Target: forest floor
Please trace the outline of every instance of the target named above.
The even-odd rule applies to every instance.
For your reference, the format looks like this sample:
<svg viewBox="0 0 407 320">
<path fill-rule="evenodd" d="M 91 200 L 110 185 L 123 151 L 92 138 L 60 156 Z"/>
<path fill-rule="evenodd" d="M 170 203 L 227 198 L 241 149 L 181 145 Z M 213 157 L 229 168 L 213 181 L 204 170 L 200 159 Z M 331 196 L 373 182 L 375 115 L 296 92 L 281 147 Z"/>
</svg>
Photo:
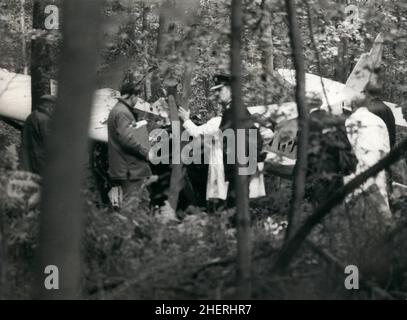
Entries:
<svg viewBox="0 0 407 320">
<path fill-rule="evenodd" d="M 235 278 L 236 231 L 233 221 L 233 210 L 209 213 L 203 208 L 192 207 L 178 214 L 184 217 L 180 224 L 172 225 L 161 223 L 151 212 L 145 204 L 147 200 L 141 198 L 137 211 L 116 212 L 101 204 L 94 187 L 84 190 L 86 197 L 86 225 L 83 245 L 84 267 L 84 298 L 89 299 L 220 299 L 234 298 Z M 314 230 L 309 239 L 316 247 L 305 243 L 285 273 L 274 274 L 271 269 L 275 254 L 282 245 L 286 223 L 286 215 L 291 195 L 291 184 L 281 179 L 268 177 L 266 182 L 268 197 L 251 202 L 253 257 L 253 299 L 380 299 L 387 298 L 406 299 L 407 292 L 407 232 L 403 229 L 384 247 L 373 254 L 369 248 L 360 248 L 343 229 L 343 222 L 348 216 L 342 207 L 336 208 L 327 221 Z M 2 247 L 6 254 L 5 272 L 1 280 L 3 287 L 0 298 L 29 298 L 37 239 L 39 208 L 27 208 L 26 201 L 29 195 L 21 201 L 7 198 L 7 193 L 2 191 L 1 221 L 4 235 Z M 18 150 L 21 132 L 0 120 L 0 151 L 2 155 L 0 163 L 0 186 L 5 187 L 15 158 L 14 150 Z M 360 290 L 347 290 L 343 284 L 347 276 L 340 263 L 357 265 L 364 260 L 361 273 L 375 284 L 361 285 Z M 405 222 L 402 214 L 407 206 L 407 201 L 398 203 L 396 215 L 400 226 Z M 355 263 L 355 253 L 360 256 Z M 17 148 L 5 148 L 13 144 Z"/>
</svg>

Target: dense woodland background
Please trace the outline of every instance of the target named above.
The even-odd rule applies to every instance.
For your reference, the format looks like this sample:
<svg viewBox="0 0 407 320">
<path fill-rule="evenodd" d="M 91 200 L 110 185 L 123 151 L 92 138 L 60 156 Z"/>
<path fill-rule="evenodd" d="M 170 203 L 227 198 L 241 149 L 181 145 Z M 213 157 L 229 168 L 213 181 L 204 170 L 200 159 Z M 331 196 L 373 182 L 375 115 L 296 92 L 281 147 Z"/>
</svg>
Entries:
<svg viewBox="0 0 407 320">
<path fill-rule="evenodd" d="M 200 208 L 190 208 L 177 214 L 184 219 L 178 226 L 163 225 L 150 214 L 147 207 L 141 207 L 135 212 L 114 213 L 101 200 L 90 162 L 83 194 L 85 198 L 83 256 L 83 297 L 91 299 L 125 298 L 130 299 L 199 298 L 222 299 L 235 297 L 236 278 L 234 259 L 236 252 L 236 230 L 231 223 L 231 212 L 220 212 L 210 215 Z M 351 233 L 362 233 L 364 221 L 359 221 L 351 231 L 345 227 L 346 213 L 342 206 L 335 207 L 326 219 L 314 229 L 283 273 L 274 268 L 275 255 L 282 246 L 292 192 L 291 181 L 269 176 L 267 180 L 267 197 L 250 203 L 252 246 L 252 298 L 272 298 L 359 299 L 407 297 L 407 232 L 403 227 L 406 223 L 407 202 L 405 198 L 394 199 L 393 210 L 399 227 L 378 250 L 371 252 L 366 244 L 375 239 L 362 239 L 356 243 Z M 162 88 L 176 87 L 180 102 L 185 89 L 185 70 L 192 70 L 190 105 L 195 122 L 203 122 L 217 113 L 209 90 L 213 73 L 230 69 L 230 1 L 206 0 L 152 1 L 107 0 L 103 2 L 100 57 L 97 69 L 97 87 L 116 89 L 129 69 L 140 78 L 154 69 L 148 100 L 153 101 L 160 97 Z M 358 27 L 347 22 L 346 1 L 306 0 L 296 2 L 296 12 L 303 44 L 305 70 L 344 83 L 361 54 L 369 51 L 377 34 L 382 31 L 386 38 L 384 55 L 385 75 L 385 89 L 383 99 L 406 107 L 407 45 L 407 5 L 401 1 L 376 0 L 371 5 L 358 1 L 365 21 Z M 40 208 L 34 199 L 38 191 L 37 178 L 17 171 L 20 131 L 0 120 L 0 262 L 0 298 L 26 298 L 32 295 L 31 285 L 33 281 Z M 294 68 L 289 33 L 289 22 L 285 0 L 248 1 L 243 0 L 242 74 L 243 98 L 245 106 L 294 101 L 294 88 L 285 83 L 274 70 L 281 68 Z M 62 38 L 58 31 L 44 33 L 32 29 L 33 1 L 26 1 L 22 14 L 20 0 L 0 0 L 0 67 L 19 74 L 31 69 L 30 48 L 34 36 L 43 37 L 47 43 L 46 68 L 42 74 L 57 80 Z M 361 290 L 349 291 L 344 288 L 344 266 L 355 261 L 359 263 L 364 280 Z M 11 200 L 4 189 L 9 179 L 22 174 L 27 181 L 25 197 Z M 301 211 L 306 217 L 312 213 L 306 202 Z M 23 14 L 27 32 L 21 33 L 21 18 Z M 29 47 L 24 58 L 23 40 Z M 406 135 L 399 129 L 399 141 Z"/>
</svg>

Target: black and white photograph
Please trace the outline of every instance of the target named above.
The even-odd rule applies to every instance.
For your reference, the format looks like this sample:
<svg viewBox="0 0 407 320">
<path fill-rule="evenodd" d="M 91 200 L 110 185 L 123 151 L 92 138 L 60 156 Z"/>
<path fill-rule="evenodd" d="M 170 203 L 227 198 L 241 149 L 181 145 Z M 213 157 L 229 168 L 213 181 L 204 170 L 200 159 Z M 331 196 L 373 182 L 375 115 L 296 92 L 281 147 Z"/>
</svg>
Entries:
<svg viewBox="0 0 407 320">
<path fill-rule="evenodd" d="M 259 319 L 256 300 L 407 300 L 407 3 L 403 0 L 0 0 L 0 300 L 114 300 L 151 301 L 145 319 L 239 316 Z"/>
</svg>

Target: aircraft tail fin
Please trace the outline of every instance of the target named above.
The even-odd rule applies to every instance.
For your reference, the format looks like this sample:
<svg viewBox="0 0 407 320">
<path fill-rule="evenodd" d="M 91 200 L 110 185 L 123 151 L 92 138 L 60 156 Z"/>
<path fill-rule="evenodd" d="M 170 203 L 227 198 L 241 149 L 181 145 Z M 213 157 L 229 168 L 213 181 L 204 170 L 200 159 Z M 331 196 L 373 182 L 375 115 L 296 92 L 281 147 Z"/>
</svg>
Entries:
<svg viewBox="0 0 407 320">
<path fill-rule="evenodd" d="M 380 66 L 382 62 L 384 40 L 383 36 L 380 32 L 375 40 L 371 50 L 367 53 L 362 54 L 360 58 L 348 79 L 347 79 L 344 91 L 344 103 L 343 107 L 347 108 L 346 107 L 353 96 L 362 92 L 367 84 L 374 69 Z"/>
</svg>

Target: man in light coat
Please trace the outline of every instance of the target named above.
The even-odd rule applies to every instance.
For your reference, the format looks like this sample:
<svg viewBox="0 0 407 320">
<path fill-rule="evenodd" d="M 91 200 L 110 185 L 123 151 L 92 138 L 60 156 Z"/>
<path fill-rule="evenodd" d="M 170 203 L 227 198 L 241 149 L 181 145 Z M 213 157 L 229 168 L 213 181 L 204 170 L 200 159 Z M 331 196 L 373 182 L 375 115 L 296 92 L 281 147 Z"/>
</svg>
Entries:
<svg viewBox="0 0 407 320">
<path fill-rule="evenodd" d="M 231 78 L 229 75 L 219 74 L 214 77 L 215 86 L 210 89 L 215 92 L 219 106 L 222 114 L 211 119 L 206 123 L 200 126 L 195 125 L 190 119 L 190 112 L 182 108 L 179 111 L 180 117 L 184 122 L 183 126 L 191 136 L 195 138 L 201 136 L 214 138 L 212 139 L 204 139 L 204 144 L 205 152 L 208 152 L 209 163 L 206 200 L 215 199 L 226 200 L 230 191 L 228 178 L 225 174 L 224 159 L 224 153 L 222 140 L 223 136 L 220 128 L 228 127 L 226 122 L 231 119 L 226 119 L 225 113 L 230 114 L 229 110 L 231 105 L 231 86 L 230 88 Z M 260 197 L 265 195 L 265 191 L 263 174 L 261 173 L 251 180 L 250 187 L 250 197 L 255 198 Z"/>
<path fill-rule="evenodd" d="M 348 137 L 358 161 L 356 172 L 344 178 L 346 183 L 375 164 L 390 152 L 390 139 L 386 124 L 381 118 L 369 111 L 367 103 L 369 102 L 364 92 L 353 101 L 352 106 L 353 112 L 345 122 Z M 391 225 L 392 216 L 389 205 L 386 173 L 384 170 L 375 176 L 370 178 L 352 194 L 349 200 L 363 205 L 369 214 L 376 212 L 384 224 Z M 366 207 L 370 204 L 369 208 Z"/>
</svg>

